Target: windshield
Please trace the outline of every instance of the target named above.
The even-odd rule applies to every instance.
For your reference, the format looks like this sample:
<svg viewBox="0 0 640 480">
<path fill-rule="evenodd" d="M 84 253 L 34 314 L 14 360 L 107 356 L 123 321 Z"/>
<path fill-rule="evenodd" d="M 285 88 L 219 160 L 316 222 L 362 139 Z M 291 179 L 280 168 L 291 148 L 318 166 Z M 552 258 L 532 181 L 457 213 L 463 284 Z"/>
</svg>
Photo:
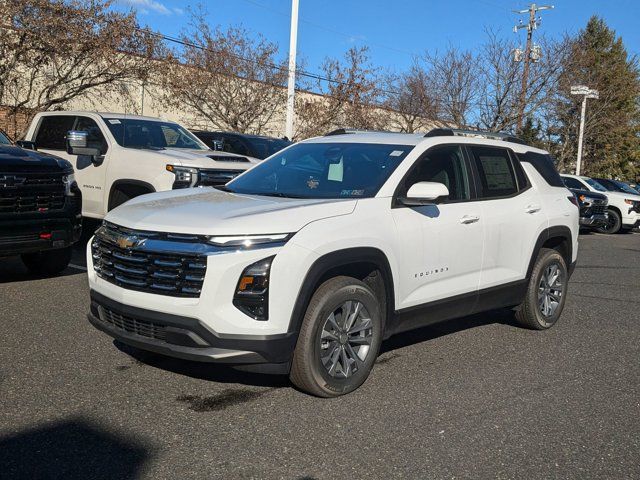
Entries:
<svg viewBox="0 0 640 480">
<path fill-rule="evenodd" d="M 369 144 L 359 143 L 302 143 L 297 144 L 265 161 L 226 185 L 226 190 L 238 193 L 296 198 L 372 198 L 395 169 L 415 146 L 409 145 Z"/>
<path fill-rule="evenodd" d="M 11 145 L 11 143 L 7 136 L 6 135 L 1 129 L 0 132 L 0 144 Z"/>
<path fill-rule="evenodd" d="M 614 182 L 620 189 L 620 191 L 636 195 L 640 195 L 640 191 L 632 187 L 626 183 L 621 181 L 614 181 Z"/>
<path fill-rule="evenodd" d="M 595 180 L 609 191 L 616 192 L 624 192 L 624 190 L 618 185 L 614 181 L 605 179 L 597 178 Z"/>
<path fill-rule="evenodd" d="M 191 133 L 187 130 L 176 123 L 138 119 L 109 118 L 105 118 L 105 122 L 119 145 L 129 148 L 133 148 L 159 150 L 167 148 L 210 150 L 206 146 Z"/>
<path fill-rule="evenodd" d="M 293 142 L 275 138 L 271 138 L 247 136 L 245 138 L 248 143 L 250 143 L 252 149 L 256 157 L 260 159 L 264 159 L 268 157 L 290 145 Z"/>
<path fill-rule="evenodd" d="M 590 178 L 585 178 L 586 183 L 596 190 L 602 192 L 607 192 L 608 190 L 599 183 L 596 181 Z"/>
</svg>

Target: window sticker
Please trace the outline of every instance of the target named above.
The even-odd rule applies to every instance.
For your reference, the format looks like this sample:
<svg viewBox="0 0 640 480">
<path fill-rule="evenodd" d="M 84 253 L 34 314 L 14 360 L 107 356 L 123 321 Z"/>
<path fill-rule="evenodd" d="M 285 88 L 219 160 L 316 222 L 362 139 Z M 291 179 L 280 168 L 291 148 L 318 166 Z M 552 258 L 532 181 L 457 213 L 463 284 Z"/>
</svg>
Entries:
<svg viewBox="0 0 640 480">
<path fill-rule="evenodd" d="M 363 189 L 360 189 L 356 190 L 342 190 L 340 194 L 342 196 L 360 196 L 364 195 L 364 191 Z"/>
<path fill-rule="evenodd" d="M 343 161 L 341 158 L 339 163 L 331 163 L 329 166 L 328 176 L 328 180 L 332 181 L 343 182 Z"/>
<path fill-rule="evenodd" d="M 113 125 L 120 124 L 121 124 L 120 120 L 116 119 L 110 119 L 108 120 L 110 124 L 115 124 Z"/>
<path fill-rule="evenodd" d="M 406 152 L 399 150 L 394 150 L 388 155 L 394 157 L 395 157 L 403 155 Z"/>
</svg>

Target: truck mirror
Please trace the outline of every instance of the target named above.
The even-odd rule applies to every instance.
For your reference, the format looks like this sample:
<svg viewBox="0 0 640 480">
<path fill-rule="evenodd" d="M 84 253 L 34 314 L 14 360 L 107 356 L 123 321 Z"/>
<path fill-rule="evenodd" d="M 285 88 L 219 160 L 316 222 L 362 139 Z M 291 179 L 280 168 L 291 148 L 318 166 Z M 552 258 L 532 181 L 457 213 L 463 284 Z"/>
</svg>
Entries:
<svg viewBox="0 0 640 480">
<path fill-rule="evenodd" d="M 36 151 L 37 149 L 35 142 L 31 141 L 23 140 L 17 140 L 16 145 L 24 149 L 26 149 Z"/>
<path fill-rule="evenodd" d="M 77 155 L 83 155 L 92 156 L 92 163 L 97 163 L 94 159 L 102 154 L 99 148 L 88 146 L 88 132 L 82 131 L 72 131 L 67 132 L 66 141 L 66 149 L 68 154 Z"/>
</svg>

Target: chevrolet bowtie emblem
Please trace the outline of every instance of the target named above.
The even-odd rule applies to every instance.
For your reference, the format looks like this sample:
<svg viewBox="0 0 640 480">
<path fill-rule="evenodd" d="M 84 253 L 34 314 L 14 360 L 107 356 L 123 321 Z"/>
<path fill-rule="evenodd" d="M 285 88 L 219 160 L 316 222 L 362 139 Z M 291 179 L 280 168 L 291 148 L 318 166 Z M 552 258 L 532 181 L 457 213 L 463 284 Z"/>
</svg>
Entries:
<svg viewBox="0 0 640 480">
<path fill-rule="evenodd" d="M 136 236 L 119 236 L 116 240 L 117 245 L 121 248 L 126 249 L 133 248 L 137 246 L 141 243 L 141 239 Z"/>
</svg>

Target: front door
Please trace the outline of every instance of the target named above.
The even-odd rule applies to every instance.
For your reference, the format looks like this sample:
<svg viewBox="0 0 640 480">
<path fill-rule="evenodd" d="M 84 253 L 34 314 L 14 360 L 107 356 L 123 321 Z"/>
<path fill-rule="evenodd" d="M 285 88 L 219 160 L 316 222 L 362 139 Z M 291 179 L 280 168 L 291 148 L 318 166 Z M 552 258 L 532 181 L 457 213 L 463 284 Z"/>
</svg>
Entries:
<svg viewBox="0 0 640 480">
<path fill-rule="evenodd" d="M 463 315 L 472 308 L 479 282 L 482 265 L 484 226 L 479 203 L 475 198 L 475 189 L 470 167 L 464 156 L 462 147 L 458 145 L 444 145 L 430 149 L 418 159 L 398 189 L 397 196 L 402 197 L 411 185 L 421 181 L 426 181 L 443 183 L 450 190 L 448 199 L 433 205 L 410 207 L 395 204 L 392 213 L 403 245 L 401 263 L 402 262 L 398 310 L 461 295 L 455 316 Z"/>
</svg>

